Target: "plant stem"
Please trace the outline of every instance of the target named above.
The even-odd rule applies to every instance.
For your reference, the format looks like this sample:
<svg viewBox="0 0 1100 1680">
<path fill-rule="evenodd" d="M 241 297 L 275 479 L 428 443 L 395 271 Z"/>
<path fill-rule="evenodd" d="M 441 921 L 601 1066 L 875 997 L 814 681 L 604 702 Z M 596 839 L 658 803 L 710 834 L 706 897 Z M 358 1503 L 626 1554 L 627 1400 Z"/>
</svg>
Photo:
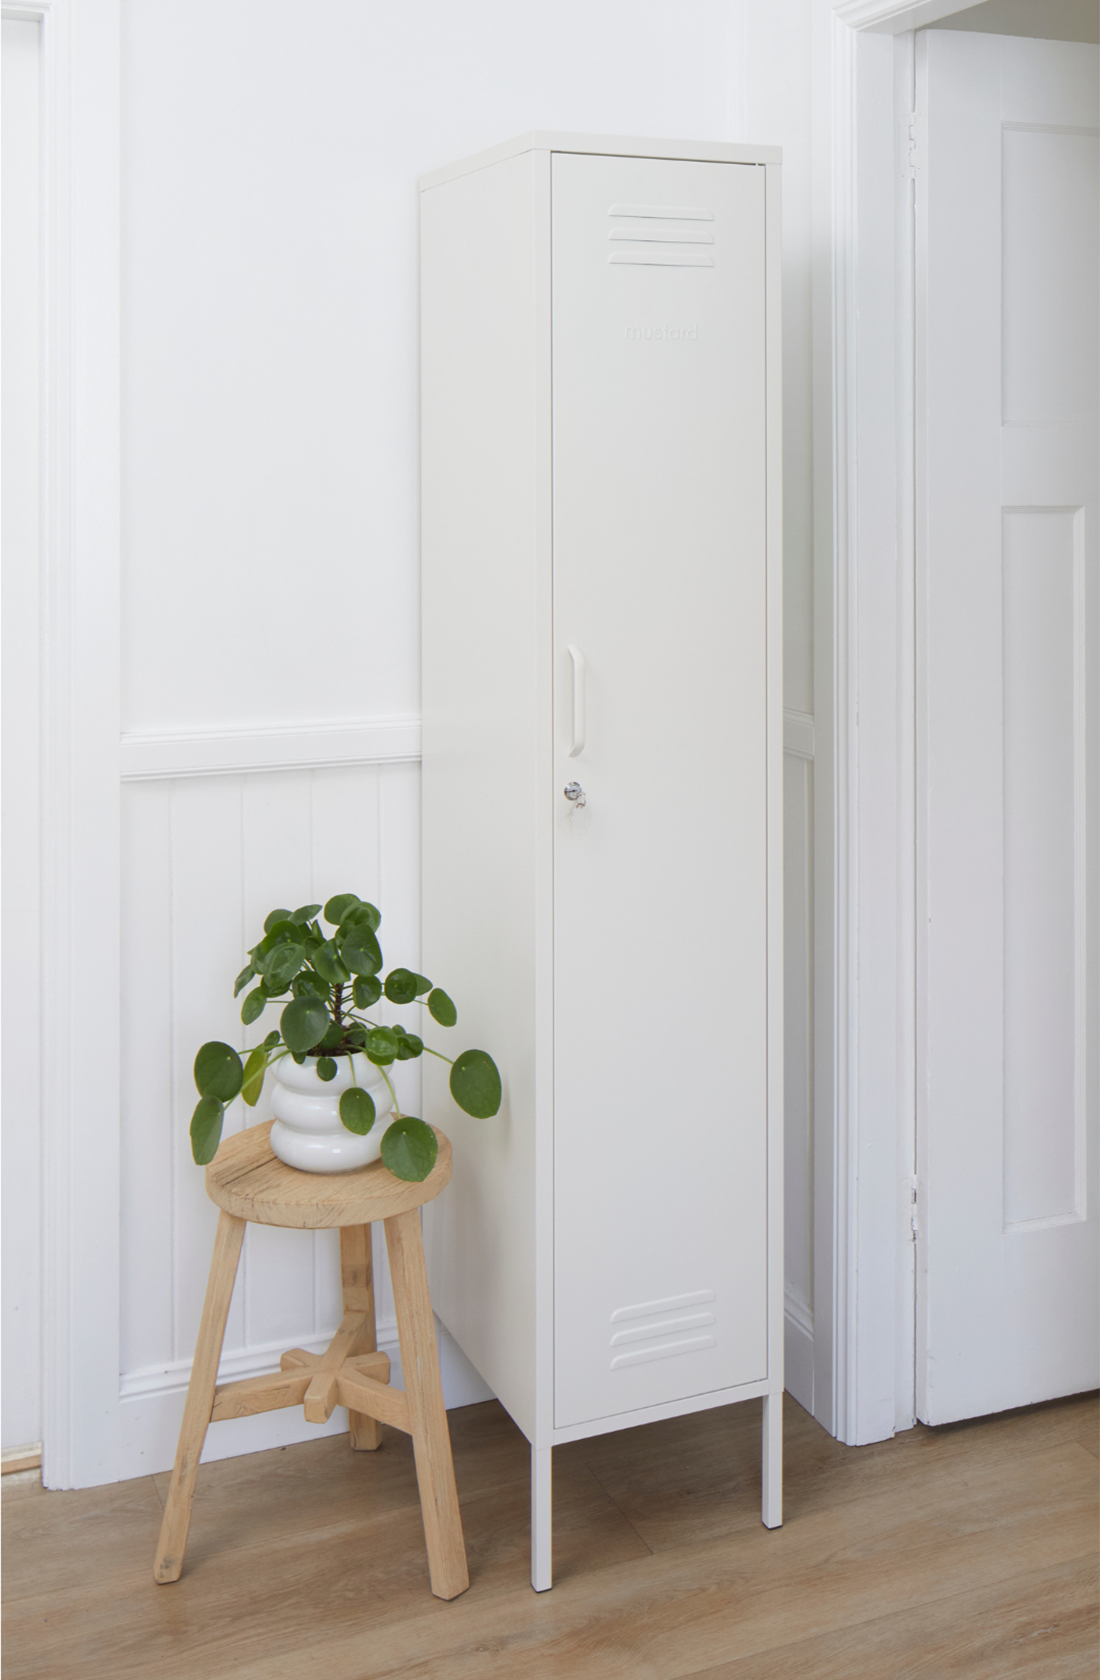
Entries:
<svg viewBox="0 0 1100 1680">
<path fill-rule="evenodd" d="M 390 1091 L 393 1102 L 393 1113 L 395 1119 L 403 1117 L 398 1105 L 396 1091 L 384 1067 L 380 1067 L 380 1070 Z"/>
</svg>

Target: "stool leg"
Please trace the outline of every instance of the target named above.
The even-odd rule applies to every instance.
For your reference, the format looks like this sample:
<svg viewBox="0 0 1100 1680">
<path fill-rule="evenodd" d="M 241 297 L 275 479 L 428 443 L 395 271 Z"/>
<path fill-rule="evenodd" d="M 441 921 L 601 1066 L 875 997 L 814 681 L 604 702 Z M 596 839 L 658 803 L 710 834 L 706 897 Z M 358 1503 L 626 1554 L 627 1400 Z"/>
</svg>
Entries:
<svg viewBox="0 0 1100 1680">
<path fill-rule="evenodd" d="M 372 1261 L 371 1225 L 341 1227 L 340 1234 L 341 1265 L 344 1315 L 358 1311 L 364 1314 L 363 1326 L 347 1356 L 377 1351 Z M 364 1413 L 349 1412 L 349 1431 L 352 1448 L 356 1450 L 375 1450 L 381 1445 L 381 1428 L 377 1420 Z"/>
<path fill-rule="evenodd" d="M 419 1209 L 384 1220 L 397 1319 L 400 1347 L 433 1593 L 444 1600 L 452 1599 L 468 1588 L 469 1580 L 450 1442 L 440 1378 L 437 1347 L 422 1244 Z"/>
<path fill-rule="evenodd" d="M 162 1522 L 154 1568 L 155 1581 L 162 1584 L 178 1581 L 182 1568 L 197 1470 L 213 1406 L 218 1366 L 246 1222 L 222 1211 L 219 1218 L 207 1289 L 169 1493 Z"/>
</svg>

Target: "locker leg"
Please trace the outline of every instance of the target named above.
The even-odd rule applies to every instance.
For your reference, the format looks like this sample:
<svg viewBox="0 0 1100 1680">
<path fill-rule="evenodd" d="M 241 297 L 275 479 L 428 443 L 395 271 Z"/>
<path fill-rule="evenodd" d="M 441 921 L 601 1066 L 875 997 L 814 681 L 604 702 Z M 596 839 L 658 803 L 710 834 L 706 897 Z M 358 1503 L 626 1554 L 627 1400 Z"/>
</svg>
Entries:
<svg viewBox="0 0 1100 1680">
<path fill-rule="evenodd" d="M 552 1585 L 552 1448 L 536 1449 L 532 1446 L 531 1455 L 532 1482 L 531 1511 L 531 1577 L 533 1589 L 537 1592 L 547 1591 Z"/>
<path fill-rule="evenodd" d="M 776 1528 L 782 1525 L 783 1396 L 781 1392 L 764 1396 L 763 1407 L 762 1453 L 762 1521 L 768 1528 Z"/>
</svg>

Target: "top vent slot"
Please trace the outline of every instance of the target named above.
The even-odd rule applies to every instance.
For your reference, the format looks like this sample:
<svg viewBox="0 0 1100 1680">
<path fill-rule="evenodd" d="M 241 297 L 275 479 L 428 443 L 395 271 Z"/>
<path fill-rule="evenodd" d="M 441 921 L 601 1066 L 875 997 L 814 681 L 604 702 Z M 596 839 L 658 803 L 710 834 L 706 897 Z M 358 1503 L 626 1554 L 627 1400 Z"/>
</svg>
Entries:
<svg viewBox="0 0 1100 1680">
<path fill-rule="evenodd" d="M 608 214 L 613 217 L 652 218 L 674 220 L 712 221 L 715 219 L 712 211 L 704 207 L 687 207 L 617 204 L 610 207 Z"/>
</svg>

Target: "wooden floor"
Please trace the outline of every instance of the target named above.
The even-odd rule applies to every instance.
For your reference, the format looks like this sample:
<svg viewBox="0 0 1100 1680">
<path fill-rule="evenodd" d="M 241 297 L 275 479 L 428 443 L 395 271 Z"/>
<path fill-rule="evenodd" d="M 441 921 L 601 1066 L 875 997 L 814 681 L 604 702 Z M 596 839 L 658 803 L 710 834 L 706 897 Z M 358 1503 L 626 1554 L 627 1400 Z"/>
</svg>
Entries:
<svg viewBox="0 0 1100 1680">
<path fill-rule="evenodd" d="M 76 1493 L 46 1493 L 29 1478 L 4 1492 L 5 1680 L 179 1680 L 368 1680 L 527 1680 L 954 1680 L 1096 1680 L 1098 1409 L 1095 1395 L 936 1430 L 919 1427 L 889 1442 L 853 1450 L 836 1444 L 789 1398 L 786 1402 L 786 1526 L 770 1533 L 759 1522 L 759 1403 L 748 1403 L 580 1442 L 555 1450 L 556 1588 L 538 1597 L 528 1587 L 528 1455 L 525 1443 L 495 1401 L 450 1413 L 472 1585 L 463 1597 L 446 1604 L 430 1596 L 409 1440 L 387 1429 L 381 1452 L 352 1454 L 341 1436 L 202 1467 L 184 1573 L 177 1585 L 157 1587 L 150 1576 L 167 1475 Z"/>
</svg>

